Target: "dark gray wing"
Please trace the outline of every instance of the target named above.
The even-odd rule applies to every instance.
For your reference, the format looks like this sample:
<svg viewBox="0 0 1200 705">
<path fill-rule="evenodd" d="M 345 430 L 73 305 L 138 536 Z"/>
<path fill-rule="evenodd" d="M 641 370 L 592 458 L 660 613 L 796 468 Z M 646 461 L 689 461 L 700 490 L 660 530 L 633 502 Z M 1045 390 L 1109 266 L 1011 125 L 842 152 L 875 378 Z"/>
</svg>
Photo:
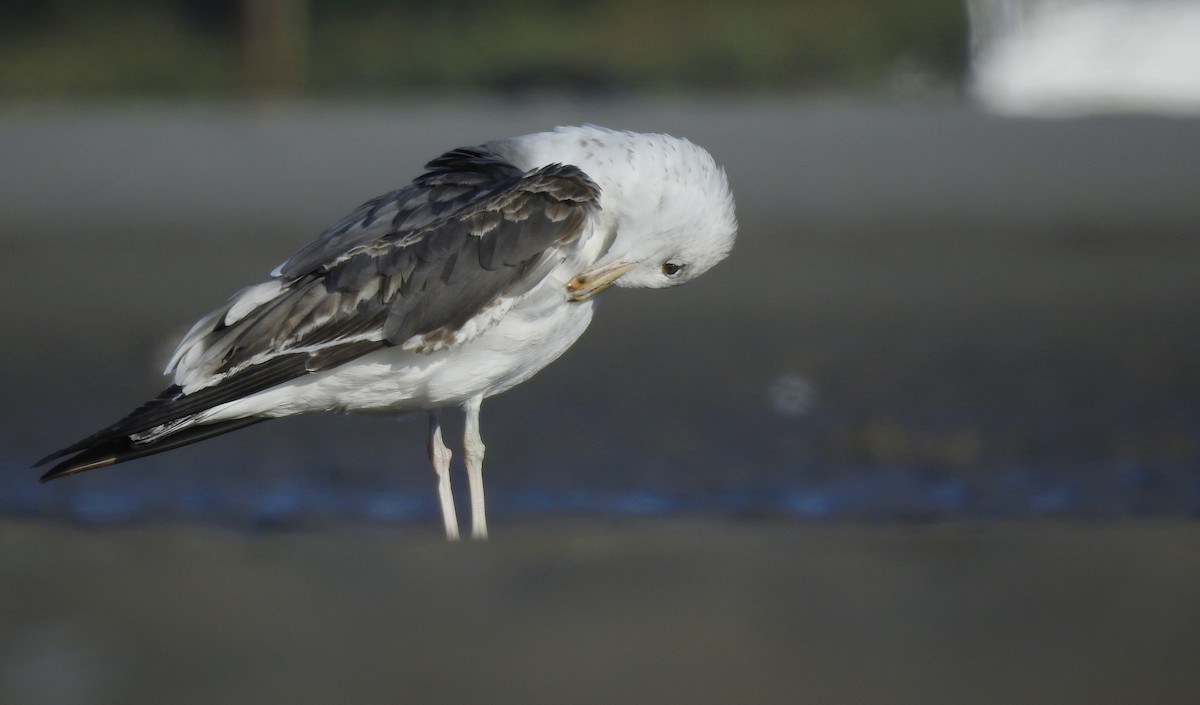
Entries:
<svg viewBox="0 0 1200 705">
<path fill-rule="evenodd" d="M 390 234 L 417 231 L 437 221 L 474 207 L 484 206 L 489 199 L 511 189 L 526 176 L 520 169 L 499 157 L 479 148 L 461 148 L 449 152 L 426 164 L 426 171 L 407 187 L 372 199 L 330 226 L 313 241 L 278 267 L 271 275 L 293 278 L 313 272 L 352 248 L 373 242 Z"/>
<path fill-rule="evenodd" d="M 308 373 L 331 368 L 385 346 L 404 344 L 419 336 L 443 340 L 501 297 L 534 284 L 522 279 L 556 257 L 555 250 L 577 240 L 599 198 L 599 188 L 576 166 L 554 164 L 526 173 L 496 156 L 478 149 L 459 149 L 434 160 L 410 186 L 368 202 L 331 227 L 277 269 L 274 280 L 243 291 L 194 327 L 181 343 L 172 362 L 177 383 L 115 425 L 46 458 L 42 462 L 96 447 L 147 441 L 139 436 L 169 438 L 171 424 L 212 407 L 259 392 Z M 54 477 L 72 472 L 73 458 L 47 474 Z"/>
<path fill-rule="evenodd" d="M 358 216 L 333 227 L 278 268 L 278 293 L 245 313 L 239 296 L 181 343 L 177 381 L 192 389 L 210 378 L 258 369 L 267 374 L 272 357 L 303 352 L 308 371 L 326 369 L 378 347 L 401 344 L 418 335 L 457 330 L 500 295 L 513 289 L 548 251 L 576 240 L 599 196 L 598 187 L 577 167 L 553 164 L 526 174 L 489 153 L 458 149 L 430 163 L 428 171 L 407 188 L 358 209 Z"/>
</svg>

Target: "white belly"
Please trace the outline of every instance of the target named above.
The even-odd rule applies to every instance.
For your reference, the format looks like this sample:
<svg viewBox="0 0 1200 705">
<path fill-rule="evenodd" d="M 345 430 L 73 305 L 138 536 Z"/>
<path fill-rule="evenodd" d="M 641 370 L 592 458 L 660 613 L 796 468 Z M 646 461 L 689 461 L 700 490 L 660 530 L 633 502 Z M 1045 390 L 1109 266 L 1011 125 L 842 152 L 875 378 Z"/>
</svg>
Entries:
<svg viewBox="0 0 1200 705">
<path fill-rule="evenodd" d="M 308 375 L 248 397 L 216 407 L 202 416 L 209 421 L 250 416 L 278 417 L 324 411 L 367 412 L 402 412 L 462 404 L 473 397 L 489 397 L 522 383 L 563 354 L 585 332 L 593 314 L 593 302 L 567 303 L 558 286 L 532 292 L 481 335 L 452 349 L 428 353 L 406 351 L 397 346 L 375 351 L 337 368 Z"/>
</svg>

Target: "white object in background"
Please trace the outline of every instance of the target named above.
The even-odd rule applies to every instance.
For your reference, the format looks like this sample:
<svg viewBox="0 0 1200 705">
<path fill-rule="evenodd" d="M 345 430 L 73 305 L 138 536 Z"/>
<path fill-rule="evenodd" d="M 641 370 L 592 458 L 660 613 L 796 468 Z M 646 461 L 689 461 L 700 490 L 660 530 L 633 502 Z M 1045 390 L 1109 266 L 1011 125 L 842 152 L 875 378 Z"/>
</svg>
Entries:
<svg viewBox="0 0 1200 705">
<path fill-rule="evenodd" d="M 972 34 L 973 64 L 973 95 L 987 108 L 1005 114 L 1068 116 L 1095 113 L 1151 113 L 1200 116 L 1200 0 L 967 0 Z"/>
</svg>

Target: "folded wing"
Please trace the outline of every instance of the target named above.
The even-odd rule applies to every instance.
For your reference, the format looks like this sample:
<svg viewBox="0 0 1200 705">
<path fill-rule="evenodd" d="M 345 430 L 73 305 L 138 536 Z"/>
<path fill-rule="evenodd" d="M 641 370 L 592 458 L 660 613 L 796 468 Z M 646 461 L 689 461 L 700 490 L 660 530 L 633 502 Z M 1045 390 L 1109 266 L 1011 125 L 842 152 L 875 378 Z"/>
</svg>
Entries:
<svg viewBox="0 0 1200 705">
<path fill-rule="evenodd" d="M 261 420 L 241 419 L 205 426 L 188 422 L 203 411 L 317 371 L 330 369 L 385 346 L 401 345 L 419 352 L 463 344 L 498 319 L 494 309 L 536 284 L 579 237 L 600 196 L 597 186 L 576 166 L 554 164 L 526 173 L 494 155 L 480 149 L 459 149 L 434 160 L 410 186 L 365 203 L 277 268 L 271 280 L 239 292 L 225 305 L 197 323 L 182 340 L 167 368 L 175 383 L 117 423 L 43 459 L 37 464 L 79 453 L 49 470 L 43 480 L 166 450 Z"/>
</svg>

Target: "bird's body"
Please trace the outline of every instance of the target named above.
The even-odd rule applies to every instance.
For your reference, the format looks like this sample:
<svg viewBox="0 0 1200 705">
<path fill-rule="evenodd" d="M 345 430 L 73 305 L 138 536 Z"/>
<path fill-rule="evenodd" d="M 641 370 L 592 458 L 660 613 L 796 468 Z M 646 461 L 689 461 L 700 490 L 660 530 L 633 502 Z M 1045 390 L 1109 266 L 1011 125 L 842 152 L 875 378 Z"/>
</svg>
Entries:
<svg viewBox="0 0 1200 705">
<path fill-rule="evenodd" d="M 523 382 L 564 353 L 583 333 L 593 317 L 594 296 L 611 285 L 659 287 L 680 283 L 705 271 L 729 253 L 737 227 L 725 176 L 705 150 L 675 137 L 571 127 L 452 151 L 426 165 L 427 171 L 405 188 L 367 202 L 280 265 L 267 282 L 244 289 L 188 331 L 166 368 L 174 383 L 160 395 L 115 424 L 40 461 L 68 456 L 42 477 L 50 479 L 170 449 L 267 419 L 317 412 L 431 412 L 430 455 L 439 479 L 439 492 L 447 536 L 458 536 L 448 473 L 450 453 L 442 442 L 437 409 L 462 405 L 467 415 L 463 449 L 471 487 L 474 536 L 485 536 L 478 414 L 481 401 Z"/>
<path fill-rule="evenodd" d="M 318 412 L 407 412 L 459 405 L 476 396 L 491 397 L 522 383 L 563 354 L 583 333 L 592 319 L 592 300 L 569 308 L 554 305 L 561 296 L 560 288 L 546 283 L 513 305 L 505 316 L 467 344 L 426 353 L 395 347 L 383 347 L 338 367 L 305 375 L 258 393 L 212 408 L 205 417 L 214 421 L 252 416 L 279 417 Z"/>
</svg>

